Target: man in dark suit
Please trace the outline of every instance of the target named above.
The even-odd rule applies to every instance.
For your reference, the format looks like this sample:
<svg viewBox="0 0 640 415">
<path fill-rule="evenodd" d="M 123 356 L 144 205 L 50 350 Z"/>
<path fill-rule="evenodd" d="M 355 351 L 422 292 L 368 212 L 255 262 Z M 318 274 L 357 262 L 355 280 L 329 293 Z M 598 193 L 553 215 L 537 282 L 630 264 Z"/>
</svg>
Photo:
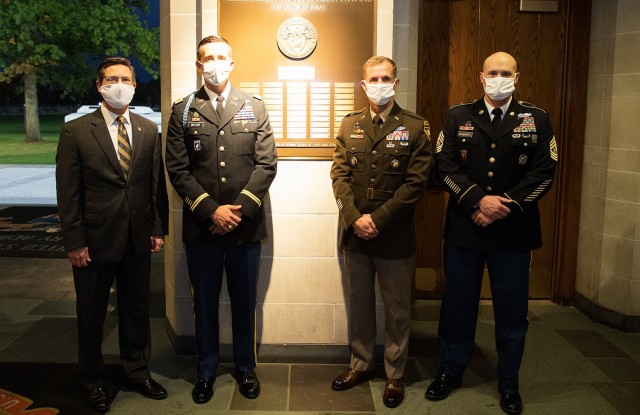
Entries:
<svg viewBox="0 0 640 415">
<path fill-rule="evenodd" d="M 397 407 L 404 398 L 403 376 L 407 360 L 411 311 L 411 286 L 414 273 L 415 237 L 414 220 L 415 206 L 424 193 L 431 163 L 429 124 L 422 117 L 400 108 L 393 98 L 399 82 L 394 60 L 381 56 L 374 56 L 364 64 L 361 85 L 369 100 L 369 107 L 345 116 L 336 139 L 331 176 L 341 222 L 340 245 L 344 250 L 349 299 L 349 334 L 351 350 L 351 368 L 332 381 L 332 390 L 346 390 L 359 383 L 373 378 L 375 365 L 374 354 L 376 339 L 375 280 L 376 273 L 385 310 L 385 330 L 384 365 L 387 378 L 382 401 L 388 407 Z"/>
<path fill-rule="evenodd" d="M 556 142 L 547 114 L 542 110 L 529 104 L 513 100 L 512 95 L 519 77 L 515 59 L 507 53 L 498 52 L 485 59 L 480 79 L 485 91 L 484 99 L 451 107 L 436 146 L 436 159 L 439 176 L 450 194 L 444 229 L 444 271 L 446 276 L 438 336 L 441 344 L 440 367 L 436 378 L 426 391 L 426 397 L 431 400 L 445 399 L 459 385 L 473 347 L 483 271 L 486 263 L 489 271 L 495 320 L 495 334 L 498 359 L 498 385 L 501 409 L 510 414 L 520 414 L 522 409 L 518 377 L 528 325 L 528 281 L 532 250 L 542 246 L 538 201 L 550 189 L 558 158 Z"/>
<path fill-rule="evenodd" d="M 256 359 L 255 319 L 257 288 L 262 239 L 267 238 L 267 231 L 263 201 L 276 174 L 277 159 L 272 131 L 266 109 L 261 97 L 245 93 L 231 86 L 228 77 L 234 65 L 231 47 L 223 37 L 209 35 L 198 44 L 196 68 L 204 77 L 204 86 L 195 93 L 174 103 L 167 131 L 166 164 L 170 180 L 175 190 L 183 200 L 183 240 L 185 244 L 189 277 L 193 289 L 197 356 L 197 379 L 192 391 L 192 399 L 201 405 L 211 399 L 219 355 L 219 329 L 218 312 L 219 300 L 224 268 L 231 303 L 234 357 L 236 368 L 235 375 L 242 395 L 252 400 L 260 394 L 260 384 L 255 373 Z"/>
<path fill-rule="evenodd" d="M 164 399 L 167 395 L 166 390 L 151 378 L 148 366 L 150 351 L 149 300 L 150 254 L 161 251 L 168 224 L 168 206 L 160 140 L 156 124 L 129 111 L 128 107 L 135 90 L 135 72 L 129 61 L 123 58 L 107 58 L 98 67 L 96 85 L 104 100 L 102 106 L 93 113 L 64 124 L 61 131 L 56 158 L 57 199 L 64 242 L 72 266 L 77 302 L 79 377 L 86 391 L 88 403 L 96 411 L 108 411 L 110 404 L 107 389 L 107 371 L 101 352 L 103 329 L 111 286 L 116 278 L 120 349 L 125 378 L 125 386 L 153 399 Z"/>
</svg>

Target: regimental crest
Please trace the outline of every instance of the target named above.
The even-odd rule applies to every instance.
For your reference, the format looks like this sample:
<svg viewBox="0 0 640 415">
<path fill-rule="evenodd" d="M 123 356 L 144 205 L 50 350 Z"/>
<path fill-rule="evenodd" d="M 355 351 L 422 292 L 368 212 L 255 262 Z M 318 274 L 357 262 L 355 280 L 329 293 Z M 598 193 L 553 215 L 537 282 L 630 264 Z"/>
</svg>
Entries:
<svg viewBox="0 0 640 415">
<path fill-rule="evenodd" d="M 526 154 L 522 154 L 519 156 L 518 163 L 521 165 L 525 165 L 528 159 L 528 156 Z"/>
<path fill-rule="evenodd" d="M 280 26 L 277 32 L 277 44 L 280 51 L 288 58 L 296 60 L 301 60 L 306 58 L 312 54 L 316 47 L 318 40 L 318 34 L 316 29 L 310 21 L 301 17 L 293 17 L 284 21 Z"/>
<path fill-rule="evenodd" d="M 200 151 L 202 149 L 201 140 L 194 140 L 194 144 L 193 142 L 194 147 L 194 151 Z"/>
<path fill-rule="evenodd" d="M 461 150 L 460 151 L 460 156 L 462 160 L 462 161 L 466 161 L 467 159 L 467 150 L 463 150 L 465 149 Z"/>
</svg>

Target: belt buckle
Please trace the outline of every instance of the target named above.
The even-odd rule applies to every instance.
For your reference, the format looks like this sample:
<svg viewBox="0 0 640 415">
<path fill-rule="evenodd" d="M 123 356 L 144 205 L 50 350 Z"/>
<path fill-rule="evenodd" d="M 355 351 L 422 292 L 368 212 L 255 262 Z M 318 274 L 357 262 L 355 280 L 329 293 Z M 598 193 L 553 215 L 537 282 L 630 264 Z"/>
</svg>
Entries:
<svg viewBox="0 0 640 415">
<path fill-rule="evenodd" d="M 373 200 L 374 196 L 374 189 L 370 187 L 371 188 L 367 188 L 367 194 L 366 198 L 369 200 Z"/>
</svg>

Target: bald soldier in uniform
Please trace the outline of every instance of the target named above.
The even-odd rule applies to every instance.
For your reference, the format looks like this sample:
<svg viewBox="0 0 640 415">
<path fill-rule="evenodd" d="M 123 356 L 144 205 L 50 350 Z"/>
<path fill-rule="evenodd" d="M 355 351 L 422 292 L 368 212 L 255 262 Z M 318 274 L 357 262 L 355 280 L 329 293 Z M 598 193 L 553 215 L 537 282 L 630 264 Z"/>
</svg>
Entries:
<svg viewBox="0 0 640 415">
<path fill-rule="evenodd" d="M 223 37 L 207 36 L 198 44 L 196 68 L 204 79 L 204 86 L 194 94 L 174 103 L 167 131 L 166 166 L 173 187 L 184 201 L 182 234 L 185 245 L 189 278 L 193 289 L 197 355 L 197 379 L 192 391 L 193 401 L 202 405 L 211 399 L 219 355 L 219 333 L 218 306 L 224 268 L 231 305 L 235 375 L 241 394 L 250 400 L 259 396 L 260 386 L 255 370 L 256 364 L 255 321 L 257 286 L 261 253 L 261 240 L 268 236 L 263 201 L 276 174 L 277 159 L 274 140 L 267 111 L 261 97 L 233 88 L 228 78 L 234 66 L 231 47 Z"/>
<path fill-rule="evenodd" d="M 376 340 L 375 279 L 377 275 L 385 310 L 385 338 L 384 365 L 387 378 L 382 401 L 388 407 L 397 407 L 404 398 L 403 376 L 407 358 L 410 329 L 411 285 L 414 272 L 415 239 L 414 220 L 415 206 L 423 195 L 432 161 L 428 123 L 422 117 L 401 108 L 393 98 L 399 82 L 394 61 L 384 56 L 374 56 L 363 65 L 362 89 L 366 92 L 370 105 L 360 111 L 349 114 L 343 119 L 336 141 L 331 176 L 341 222 L 340 246 L 344 249 L 349 299 L 349 334 L 351 350 L 351 364 L 349 369 L 334 380 L 331 387 L 335 390 L 345 390 L 373 378 L 375 365 L 374 354 Z"/>
<path fill-rule="evenodd" d="M 498 386 L 501 407 L 507 414 L 520 414 L 523 408 L 519 390 L 518 374 L 522 358 L 527 328 L 529 272 L 532 250 L 542 245 L 538 202 L 551 188 L 558 157 L 556 142 L 547 113 L 532 105 L 512 98 L 519 76 L 515 59 L 507 53 L 498 52 L 486 58 L 479 79 L 484 88 L 484 98 L 472 102 L 451 107 L 436 146 L 436 161 L 439 176 L 450 194 L 445 223 L 443 252 L 445 283 L 438 335 L 441 346 L 440 367 L 436 378 L 426 391 L 426 397 L 431 400 L 443 400 L 459 385 L 473 347 L 483 271 L 486 265 L 489 271 L 495 320 L 495 334 L 498 359 Z"/>
</svg>

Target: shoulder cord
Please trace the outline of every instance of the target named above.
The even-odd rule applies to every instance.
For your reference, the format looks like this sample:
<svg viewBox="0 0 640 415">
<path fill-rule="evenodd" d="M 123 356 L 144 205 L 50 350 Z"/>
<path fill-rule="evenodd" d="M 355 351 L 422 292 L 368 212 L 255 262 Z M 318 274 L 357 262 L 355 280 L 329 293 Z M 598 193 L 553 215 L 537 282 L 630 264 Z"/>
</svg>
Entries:
<svg viewBox="0 0 640 415">
<path fill-rule="evenodd" d="M 189 97 L 186 105 L 184 110 L 183 117 L 182 121 L 183 129 L 185 129 L 187 125 L 188 115 L 189 109 L 195 97 L 196 92 L 194 91 Z"/>
</svg>

